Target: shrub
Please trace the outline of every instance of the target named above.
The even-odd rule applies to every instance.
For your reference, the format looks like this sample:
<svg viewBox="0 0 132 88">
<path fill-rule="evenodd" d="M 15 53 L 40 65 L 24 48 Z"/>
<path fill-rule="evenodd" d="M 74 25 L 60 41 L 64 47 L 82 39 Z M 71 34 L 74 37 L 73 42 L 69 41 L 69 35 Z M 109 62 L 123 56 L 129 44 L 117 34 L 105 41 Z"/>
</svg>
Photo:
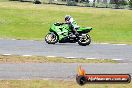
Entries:
<svg viewBox="0 0 132 88">
<path fill-rule="evenodd" d="M 120 5 L 128 5 L 127 1 L 123 0 L 122 0 L 117 3 Z"/>
<path fill-rule="evenodd" d="M 125 0 L 111 0 L 110 2 L 111 4 L 115 4 L 115 8 L 117 9 L 122 7 L 123 6 L 128 5 L 128 2 Z"/>
<path fill-rule="evenodd" d="M 70 6 L 76 6 L 78 4 L 73 0 L 67 0 L 67 5 Z"/>
<path fill-rule="evenodd" d="M 129 6 L 132 10 L 132 0 L 129 0 Z"/>
</svg>

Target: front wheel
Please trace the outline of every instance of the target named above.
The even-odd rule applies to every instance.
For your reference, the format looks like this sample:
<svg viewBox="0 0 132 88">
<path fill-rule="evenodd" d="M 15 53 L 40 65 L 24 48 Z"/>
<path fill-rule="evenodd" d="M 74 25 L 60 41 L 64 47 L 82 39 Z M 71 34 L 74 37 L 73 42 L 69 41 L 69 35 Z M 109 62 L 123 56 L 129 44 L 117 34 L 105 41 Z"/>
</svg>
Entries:
<svg viewBox="0 0 132 88">
<path fill-rule="evenodd" d="M 90 35 L 86 34 L 83 35 L 82 33 L 82 36 L 79 38 L 78 43 L 79 45 L 84 46 L 89 45 L 91 43 L 91 39 Z"/>
<path fill-rule="evenodd" d="M 54 44 L 58 42 L 58 37 L 55 33 L 51 32 L 52 33 L 48 33 L 45 38 L 46 43 L 50 44 Z"/>
</svg>

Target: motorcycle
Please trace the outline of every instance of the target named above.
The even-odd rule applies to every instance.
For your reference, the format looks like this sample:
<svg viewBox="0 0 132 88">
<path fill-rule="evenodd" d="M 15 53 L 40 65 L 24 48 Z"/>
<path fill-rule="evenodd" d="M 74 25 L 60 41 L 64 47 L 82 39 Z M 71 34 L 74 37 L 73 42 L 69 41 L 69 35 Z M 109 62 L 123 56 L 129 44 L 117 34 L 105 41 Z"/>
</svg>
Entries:
<svg viewBox="0 0 132 88">
<path fill-rule="evenodd" d="M 58 42 L 61 43 L 74 43 L 78 42 L 79 45 L 84 46 L 89 45 L 91 42 L 91 38 L 89 34 L 88 34 L 92 29 L 92 27 L 80 27 L 77 29 L 78 35 L 75 35 L 71 29 L 68 24 L 64 23 L 55 23 L 50 27 L 49 32 L 45 37 L 45 39 L 46 43 L 50 44 L 54 44 Z"/>
</svg>

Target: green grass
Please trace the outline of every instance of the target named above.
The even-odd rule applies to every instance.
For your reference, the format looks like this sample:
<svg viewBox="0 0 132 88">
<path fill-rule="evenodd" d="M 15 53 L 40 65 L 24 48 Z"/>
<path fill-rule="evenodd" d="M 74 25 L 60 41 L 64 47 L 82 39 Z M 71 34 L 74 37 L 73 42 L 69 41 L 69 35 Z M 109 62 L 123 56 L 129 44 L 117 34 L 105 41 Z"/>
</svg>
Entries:
<svg viewBox="0 0 132 88">
<path fill-rule="evenodd" d="M 0 2 L 5 2 L 10 0 L 0 0 Z"/>
<path fill-rule="evenodd" d="M 128 84 L 88 84 L 83 86 L 79 86 L 75 81 L 71 81 L 55 80 L 9 80 L 11 81 L 7 80 L 6 81 L 4 80 L 2 81 L 0 81 L 0 88 L 132 88 L 132 83 Z"/>
<path fill-rule="evenodd" d="M 31 62 L 36 63 L 50 63 L 48 62 L 57 63 L 118 63 L 116 61 L 109 59 L 90 59 L 92 60 L 84 59 L 67 59 L 60 57 L 50 57 L 36 56 L 28 56 L 30 57 L 26 56 L 12 56 L 14 55 L 10 56 L 6 56 L 0 55 L 0 63 L 5 63 L 9 62 L 10 63 L 26 63 L 24 62 L 33 63 Z"/>
<path fill-rule="evenodd" d="M 132 44 L 132 11 L 128 10 L 124 10 L 106 9 L 89 8 L 83 7 L 78 7 L 54 5 L 43 4 L 41 5 L 35 5 L 31 3 L 10 2 L 9 2 L 0 2 L 0 37 L 3 38 L 11 38 L 22 39 L 26 39 L 43 40 L 43 37 L 46 35 L 51 24 L 55 22 L 63 22 L 64 16 L 67 14 L 69 14 L 74 17 L 74 18 L 80 26 L 90 26 L 94 28 L 94 30 L 89 34 L 91 35 L 94 42 L 99 42 L 118 43 L 123 43 Z"/>
</svg>

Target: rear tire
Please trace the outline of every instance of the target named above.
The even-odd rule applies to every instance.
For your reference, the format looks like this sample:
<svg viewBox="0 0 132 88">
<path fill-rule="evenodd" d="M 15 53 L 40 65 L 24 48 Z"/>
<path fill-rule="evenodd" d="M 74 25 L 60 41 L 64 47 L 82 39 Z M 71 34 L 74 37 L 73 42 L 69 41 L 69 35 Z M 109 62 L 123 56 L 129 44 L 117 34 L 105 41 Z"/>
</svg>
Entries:
<svg viewBox="0 0 132 88">
<path fill-rule="evenodd" d="M 51 32 L 52 33 L 48 33 L 45 37 L 45 39 L 46 43 L 50 44 L 54 44 L 58 42 L 58 37 L 55 33 Z"/>
<path fill-rule="evenodd" d="M 79 38 L 78 43 L 79 45 L 84 46 L 89 45 L 91 43 L 91 39 L 90 35 L 86 34 L 86 35 Z"/>
</svg>

